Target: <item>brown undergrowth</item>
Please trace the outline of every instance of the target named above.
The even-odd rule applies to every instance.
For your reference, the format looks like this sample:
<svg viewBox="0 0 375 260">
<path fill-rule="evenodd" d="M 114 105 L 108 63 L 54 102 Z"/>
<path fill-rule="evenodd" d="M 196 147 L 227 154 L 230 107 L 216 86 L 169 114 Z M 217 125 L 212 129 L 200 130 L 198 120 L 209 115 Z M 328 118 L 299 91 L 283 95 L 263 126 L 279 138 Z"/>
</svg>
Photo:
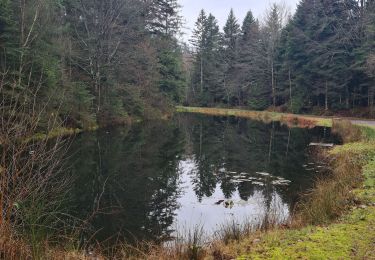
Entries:
<svg viewBox="0 0 375 260">
<path fill-rule="evenodd" d="M 361 129 L 345 121 L 334 121 L 333 126 L 333 131 L 343 137 L 344 142 L 356 142 L 351 146 L 346 146 L 341 149 L 328 150 L 318 153 L 330 166 L 330 170 L 326 176 L 320 176 L 316 181 L 313 188 L 304 198 L 298 206 L 290 223 L 281 227 L 267 223 L 266 228 L 262 227 L 254 228 L 245 225 L 241 227 L 229 224 L 222 228 L 221 234 L 211 241 L 204 241 L 202 228 L 198 228 L 188 233 L 186 237 L 167 246 L 142 243 L 135 245 L 128 245 L 120 243 L 110 250 L 97 249 L 88 252 L 68 249 L 60 249 L 39 241 L 41 247 L 43 247 L 42 254 L 35 254 L 35 248 L 14 235 L 14 231 L 0 226 L 0 259 L 80 259 L 182 259 L 197 259 L 232 259 L 244 252 L 248 252 L 255 248 L 267 234 L 281 230 L 300 230 L 303 226 L 327 224 L 337 219 L 352 206 L 358 203 L 357 198 L 352 191 L 363 183 L 362 167 L 368 156 L 369 151 L 374 150 L 375 145 L 370 142 L 366 144 L 357 142 L 365 138 Z M 283 119 L 291 124 L 308 127 L 312 124 L 310 119 L 304 122 L 291 116 Z M 105 251 L 109 252 L 103 257 Z"/>
<path fill-rule="evenodd" d="M 317 161 L 324 162 L 329 166 L 330 170 L 325 172 L 325 176 L 318 176 L 311 191 L 305 195 L 302 201 L 297 207 L 293 221 L 293 226 L 301 226 L 309 224 L 324 224 L 336 219 L 356 201 L 355 196 L 351 191 L 360 186 L 363 181 L 362 169 L 364 157 L 363 153 L 349 152 L 333 153 L 328 150 L 319 148 L 320 151 L 315 154 Z M 360 127 L 353 125 L 351 122 L 343 120 L 333 120 L 332 132 L 338 135 L 342 138 L 344 143 L 353 143 L 362 140 L 364 137 Z"/>
<path fill-rule="evenodd" d="M 281 121 L 281 122 L 285 124 L 290 128 L 296 127 L 301 128 L 313 128 L 317 126 L 317 120 L 307 118 L 292 116 L 294 115 L 289 115 L 285 116 L 282 116 Z"/>
<path fill-rule="evenodd" d="M 20 240 L 15 238 L 12 231 L 8 230 L 5 226 L 1 226 L 0 229 L 0 259 L 14 260 L 23 259 L 30 259 L 32 258 L 32 254 L 29 246 L 24 243 L 24 242 Z"/>
<path fill-rule="evenodd" d="M 332 132 L 338 135 L 342 138 L 344 143 L 349 143 L 361 141 L 364 137 L 362 132 L 361 127 L 354 125 L 349 121 L 347 120 L 339 120 L 335 119 L 337 120 L 333 120 L 332 127 Z"/>
</svg>

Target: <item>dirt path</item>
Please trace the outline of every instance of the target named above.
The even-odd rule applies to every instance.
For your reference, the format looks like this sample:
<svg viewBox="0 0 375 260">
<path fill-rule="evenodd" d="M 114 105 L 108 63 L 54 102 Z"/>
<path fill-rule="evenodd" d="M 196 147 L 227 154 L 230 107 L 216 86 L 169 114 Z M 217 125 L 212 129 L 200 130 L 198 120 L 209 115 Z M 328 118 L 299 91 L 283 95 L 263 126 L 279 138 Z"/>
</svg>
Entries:
<svg viewBox="0 0 375 260">
<path fill-rule="evenodd" d="M 209 115 L 228 116 L 233 116 L 249 118 L 253 119 L 257 119 L 261 118 L 265 116 L 272 120 L 277 121 L 282 119 L 283 117 L 288 116 L 315 120 L 319 126 L 331 126 L 333 120 L 347 120 L 351 122 L 356 125 L 359 125 L 373 127 L 375 128 L 375 119 L 364 119 L 352 117 L 326 116 L 311 115 L 301 114 L 295 114 L 274 112 L 266 111 L 256 111 L 240 109 L 230 108 L 219 108 L 197 107 L 190 107 L 176 106 L 177 112 L 188 113 L 196 113 Z"/>
<path fill-rule="evenodd" d="M 351 124 L 362 125 L 363 125 L 375 127 L 375 120 L 368 120 L 354 119 L 349 120 L 353 123 Z"/>
</svg>

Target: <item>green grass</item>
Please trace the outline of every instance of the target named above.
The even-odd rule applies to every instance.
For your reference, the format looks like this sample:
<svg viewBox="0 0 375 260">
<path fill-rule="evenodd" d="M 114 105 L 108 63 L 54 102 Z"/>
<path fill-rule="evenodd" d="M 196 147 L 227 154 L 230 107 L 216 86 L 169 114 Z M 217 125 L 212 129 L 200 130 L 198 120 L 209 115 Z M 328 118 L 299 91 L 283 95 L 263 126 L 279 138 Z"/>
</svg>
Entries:
<svg viewBox="0 0 375 260">
<path fill-rule="evenodd" d="M 239 259 L 354 259 L 369 259 L 374 256 L 375 222 L 375 211 L 373 207 L 367 209 L 357 209 L 337 223 L 324 227 L 309 226 L 299 230 L 276 230 L 268 233 L 261 237 L 260 243 L 254 245 L 252 241 L 246 240 L 242 241 L 237 248 L 232 248 L 240 252 L 250 244 L 251 245 L 248 253 L 240 254 Z"/>
</svg>

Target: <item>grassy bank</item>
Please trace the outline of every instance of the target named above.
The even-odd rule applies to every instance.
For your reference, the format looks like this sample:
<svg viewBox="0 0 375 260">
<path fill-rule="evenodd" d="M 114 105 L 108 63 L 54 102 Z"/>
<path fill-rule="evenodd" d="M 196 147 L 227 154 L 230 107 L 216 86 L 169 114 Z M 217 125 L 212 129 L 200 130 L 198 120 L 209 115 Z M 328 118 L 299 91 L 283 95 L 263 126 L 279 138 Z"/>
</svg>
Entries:
<svg viewBox="0 0 375 260">
<path fill-rule="evenodd" d="M 263 233 L 256 233 L 237 241 L 233 241 L 228 244 L 218 244 L 216 247 L 223 259 L 237 257 L 241 259 L 375 259 L 375 143 L 357 142 L 338 147 L 328 153 L 336 159 L 334 177 L 323 183 L 318 183 L 313 192 L 315 197 L 308 205 L 312 219 L 316 224 L 300 228 L 276 229 Z M 333 213 L 343 214 L 336 219 Z M 339 186 L 341 190 L 335 191 Z M 332 207 L 327 210 L 326 206 Z M 345 178 L 341 179 L 344 174 Z M 324 218 L 320 219 L 323 214 Z"/>
<path fill-rule="evenodd" d="M 264 111 L 255 111 L 235 109 L 215 108 L 186 107 L 179 106 L 175 109 L 180 113 L 191 113 L 208 115 L 217 116 L 232 116 L 246 118 L 264 122 L 278 121 L 288 125 L 292 127 L 308 127 L 321 126 L 332 127 L 332 118 L 326 118 L 314 116 L 306 115 L 300 115 L 283 113 Z"/>
</svg>

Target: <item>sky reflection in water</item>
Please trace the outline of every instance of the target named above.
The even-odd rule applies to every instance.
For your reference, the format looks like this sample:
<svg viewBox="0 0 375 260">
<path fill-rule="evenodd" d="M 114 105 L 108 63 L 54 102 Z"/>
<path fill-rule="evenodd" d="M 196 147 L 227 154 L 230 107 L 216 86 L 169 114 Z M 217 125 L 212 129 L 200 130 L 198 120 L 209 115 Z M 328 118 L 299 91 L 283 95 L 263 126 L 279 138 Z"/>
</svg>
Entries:
<svg viewBox="0 0 375 260">
<path fill-rule="evenodd" d="M 256 225 L 266 216 L 276 217 L 279 222 L 287 219 L 290 211 L 298 200 L 298 194 L 310 188 L 315 174 L 320 168 L 308 159 L 308 146 L 309 142 L 334 141 L 328 129 L 319 128 L 311 129 L 290 129 L 277 123 L 266 124 L 244 119 L 202 116 L 196 115 L 177 115 L 175 119 L 170 121 L 152 122 L 136 125 L 130 128 L 118 128 L 83 134 L 74 141 L 70 152 L 74 155 L 70 165 L 76 179 L 71 194 L 71 208 L 72 214 L 82 219 L 96 212 L 87 235 L 96 232 L 95 239 L 105 240 L 111 237 L 132 240 L 153 240 L 164 239 L 200 225 L 210 235 L 222 225 L 234 220 L 238 223 L 249 221 Z"/>
</svg>

